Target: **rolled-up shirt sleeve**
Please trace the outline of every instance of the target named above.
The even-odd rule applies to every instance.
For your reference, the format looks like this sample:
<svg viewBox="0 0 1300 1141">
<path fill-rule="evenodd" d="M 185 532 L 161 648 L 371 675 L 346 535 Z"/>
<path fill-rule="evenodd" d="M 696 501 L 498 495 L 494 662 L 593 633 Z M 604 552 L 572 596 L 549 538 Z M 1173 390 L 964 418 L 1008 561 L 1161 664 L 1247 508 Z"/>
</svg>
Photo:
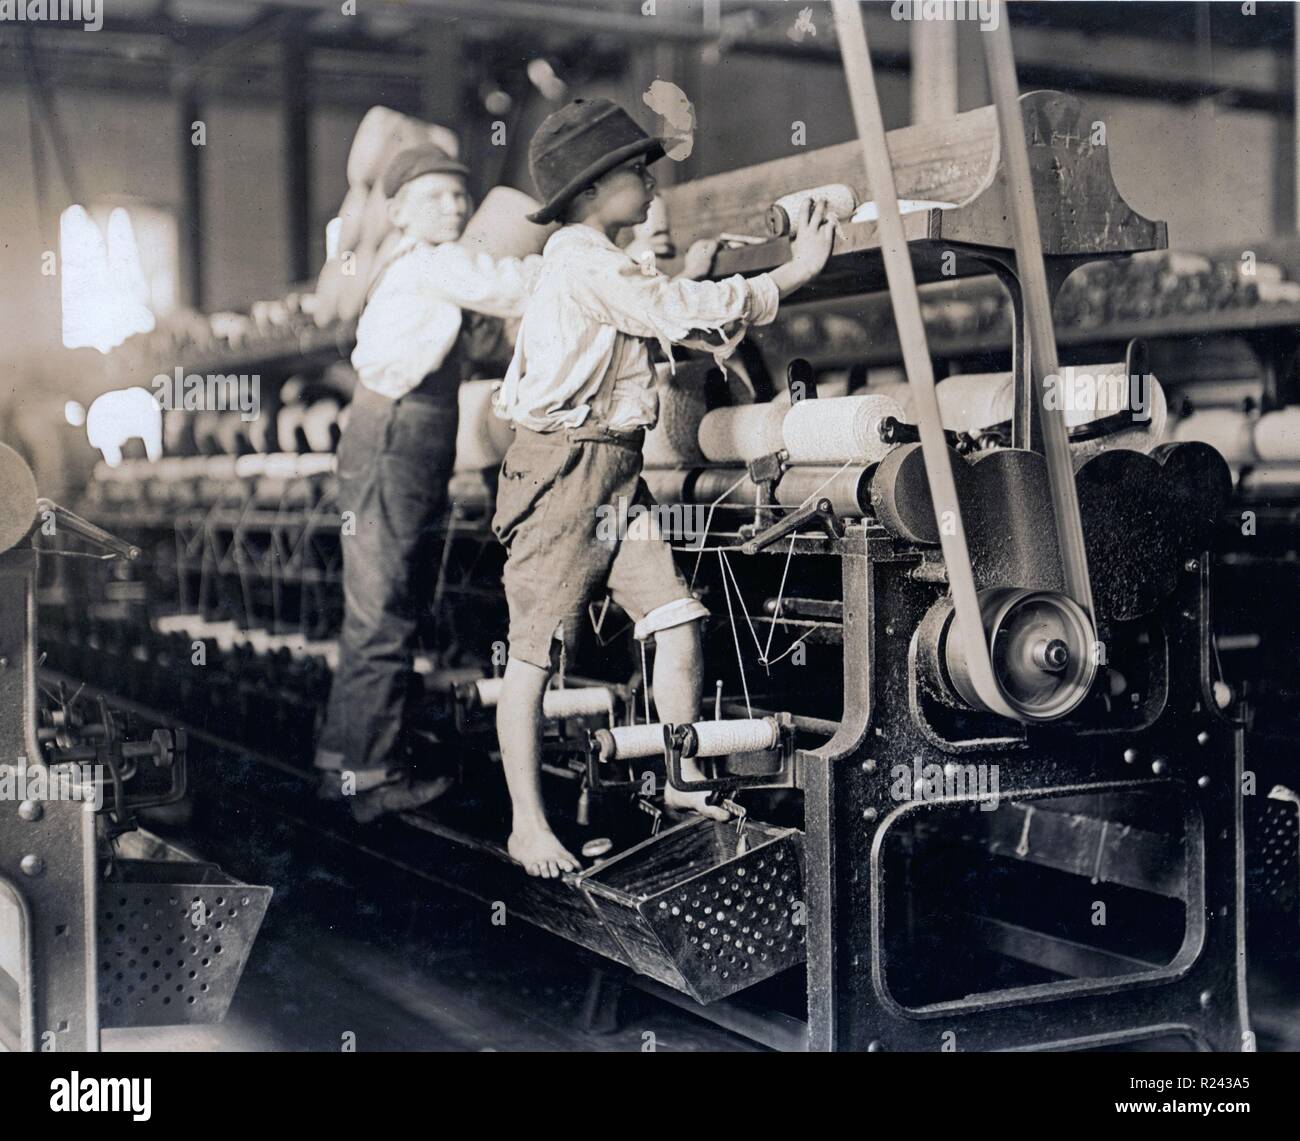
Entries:
<svg viewBox="0 0 1300 1141">
<path fill-rule="evenodd" d="M 765 273 L 746 279 L 751 291 L 751 314 L 747 319 L 747 324 L 759 326 L 769 324 L 775 320 L 779 309 L 780 297 L 779 289 L 770 274 Z"/>
<path fill-rule="evenodd" d="M 737 275 L 717 281 L 697 281 L 681 278 L 671 279 L 658 272 L 646 274 L 640 266 L 615 250 L 608 255 L 592 260 L 591 272 L 575 285 L 575 298 L 601 321 L 633 336 L 655 339 L 662 344 L 681 343 L 701 333 L 716 333 L 725 336 L 728 327 L 738 322 L 745 325 L 770 323 L 775 318 L 780 295 L 769 274 L 750 279 Z"/>
</svg>

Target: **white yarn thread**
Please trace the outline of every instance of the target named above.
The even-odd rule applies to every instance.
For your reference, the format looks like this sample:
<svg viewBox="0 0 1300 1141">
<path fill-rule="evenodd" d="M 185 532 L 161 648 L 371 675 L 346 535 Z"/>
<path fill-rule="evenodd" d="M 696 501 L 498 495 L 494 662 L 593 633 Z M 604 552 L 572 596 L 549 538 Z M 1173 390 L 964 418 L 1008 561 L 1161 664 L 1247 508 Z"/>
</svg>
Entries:
<svg viewBox="0 0 1300 1141">
<path fill-rule="evenodd" d="M 503 683 L 503 678 L 482 678 L 474 682 L 479 702 L 484 707 L 493 707 L 498 704 Z"/>
<path fill-rule="evenodd" d="M 607 734 L 613 746 L 612 758 L 617 759 L 630 759 L 662 755 L 664 748 L 664 726 L 660 723 L 652 723 L 615 727 L 601 733 L 602 739 Z"/>
<path fill-rule="evenodd" d="M 775 235 L 788 235 L 792 237 L 797 234 L 803 206 L 809 200 L 825 202 L 830 215 L 841 221 L 850 219 L 858 205 L 856 195 L 852 188 L 844 184 L 827 184 L 790 193 L 778 199 L 768 211 L 768 230 Z"/>
<path fill-rule="evenodd" d="M 783 441 L 792 463 L 840 464 L 849 461 L 872 463 L 883 459 L 893 446 L 883 442 L 880 436 L 880 423 L 887 417 L 904 420 L 901 406 L 889 396 L 865 395 L 799 401 L 792 406 L 783 423 Z"/>
<path fill-rule="evenodd" d="M 784 446 L 783 423 L 791 408 L 782 398 L 770 402 L 716 409 L 707 413 L 700 422 L 698 434 L 699 447 L 706 458 L 714 462 L 746 462 L 782 450 Z"/>
<path fill-rule="evenodd" d="M 612 713 L 614 706 L 614 696 L 612 690 L 604 686 L 549 689 L 543 695 L 543 716 L 550 719 Z M 476 680 L 475 684 L 480 704 L 487 709 L 499 705 L 503 682 L 502 678 L 485 678 Z"/>
<path fill-rule="evenodd" d="M 696 722 L 692 724 L 697 743 L 693 756 L 702 757 L 722 756 L 737 753 L 768 751 L 775 747 L 779 740 L 779 728 L 774 718 L 745 719 Z"/>
<path fill-rule="evenodd" d="M 1267 461 L 1292 462 L 1300 461 L 1300 407 L 1291 407 L 1265 414 L 1256 424 L 1253 437 L 1255 450 L 1260 458 Z"/>
</svg>

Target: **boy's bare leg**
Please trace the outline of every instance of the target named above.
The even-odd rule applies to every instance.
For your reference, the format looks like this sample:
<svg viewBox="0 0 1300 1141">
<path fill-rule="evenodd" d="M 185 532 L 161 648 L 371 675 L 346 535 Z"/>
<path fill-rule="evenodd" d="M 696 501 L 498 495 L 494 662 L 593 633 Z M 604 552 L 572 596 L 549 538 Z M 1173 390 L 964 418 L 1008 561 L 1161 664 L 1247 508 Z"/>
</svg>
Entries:
<svg viewBox="0 0 1300 1141">
<path fill-rule="evenodd" d="M 497 732 L 513 813 L 512 831 L 507 844 L 508 852 L 530 875 L 556 879 L 564 871 L 578 871 L 579 861 L 566 850 L 552 831 L 545 816 L 540 783 L 540 731 L 544 693 L 549 677 L 549 671 L 510 657 L 507 662 L 497 712 Z"/>
<path fill-rule="evenodd" d="M 675 724 L 688 723 L 697 720 L 702 687 L 703 665 L 698 623 L 694 621 L 655 633 L 656 652 L 653 670 L 653 693 L 656 712 L 660 721 Z M 685 792 L 668 785 L 665 789 L 665 801 L 670 807 L 692 810 L 717 820 L 729 820 L 729 813 L 723 808 L 706 804 L 708 792 Z M 682 758 L 682 773 L 688 779 L 699 779 L 704 775 L 692 759 Z"/>
</svg>

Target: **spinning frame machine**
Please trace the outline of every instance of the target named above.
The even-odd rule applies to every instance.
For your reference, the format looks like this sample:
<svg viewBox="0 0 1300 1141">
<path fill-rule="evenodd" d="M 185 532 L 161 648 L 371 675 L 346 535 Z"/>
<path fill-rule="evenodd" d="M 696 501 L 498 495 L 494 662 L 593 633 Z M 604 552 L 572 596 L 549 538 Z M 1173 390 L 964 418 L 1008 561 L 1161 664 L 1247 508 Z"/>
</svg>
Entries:
<svg viewBox="0 0 1300 1141">
<path fill-rule="evenodd" d="M 462 632 L 477 624 L 484 641 L 504 630 L 504 602 L 492 587 L 500 557 L 484 524 L 491 497 L 464 495 L 448 525 L 438 599 L 462 608 L 460 662 L 427 674 L 432 732 L 461 757 L 465 788 L 478 791 L 384 825 L 376 843 L 407 866 L 571 940 L 703 1005 L 705 1014 L 772 1044 L 817 1050 L 1077 1048 L 1161 1034 L 1183 1034 L 1210 1049 L 1247 1049 L 1240 800 L 1242 731 L 1217 686 L 1210 622 L 1210 544 L 1231 486 L 1224 461 L 1206 444 L 1081 448 L 1035 395 L 1055 366 L 1050 297 L 1076 266 L 1166 246 L 1164 226 L 1137 215 L 1122 201 L 1104 147 L 1090 141 L 1092 120 L 1073 97 L 1016 91 L 1005 22 L 989 37 L 995 103 L 937 125 L 883 132 L 864 36 L 855 4 L 836 4 L 860 141 L 672 188 L 667 195 L 684 248 L 693 236 L 749 228 L 795 182 L 847 183 L 879 206 L 879 221 L 843 224 L 826 270 L 806 298 L 856 295 L 889 288 L 908 370 L 916 422 L 874 421 L 869 451 L 813 465 L 772 446 L 738 466 L 695 465 L 646 475 L 668 508 L 697 508 L 706 519 L 705 533 L 674 537 L 691 580 L 715 614 L 705 635 L 713 717 L 685 727 L 654 723 L 646 691 L 646 654 L 593 607 L 593 643 L 569 648 L 558 686 L 548 694 L 544 773 L 560 836 L 576 846 L 603 837 L 608 849 L 563 883 L 528 880 L 486 836 L 502 822 L 492 709 L 498 699 L 486 652 L 474 654 Z M 916 280 L 995 273 L 1013 297 L 1016 325 L 1010 442 L 944 430 L 916 298 Z M 675 816 L 653 794 L 688 755 L 705 759 L 701 786 L 736 810 L 731 824 Z M 789 257 L 785 237 L 720 253 L 715 275 L 770 269 Z M 792 363 L 810 398 L 800 417 L 819 413 L 811 376 Z M 899 214 L 899 198 L 956 204 Z M 446 571 L 469 549 L 468 567 L 453 584 Z"/>
<path fill-rule="evenodd" d="M 142 551 L 38 494 L 32 473 L 17 452 L 0 444 L 0 688 L 0 773 L 6 792 L 0 800 L 0 1051 L 98 1051 L 102 1029 L 214 1022 L 225 1016 L 272 894 L 271 888 L 245 884 L 140 828 L 139 813 L 181 802 L 189 789 L 185 730 L 156 728 L 147 735 L 103 697 L 72 693 L 61 683 L 55 693 L 38 682 L 36 599 L 41 560 L 69 558 L 134 561 Z M 36 532 L 58 536 L 53 543 L 33 542 Z M 70 536 L 92 551 L 68 546 Z"/>
</svg>

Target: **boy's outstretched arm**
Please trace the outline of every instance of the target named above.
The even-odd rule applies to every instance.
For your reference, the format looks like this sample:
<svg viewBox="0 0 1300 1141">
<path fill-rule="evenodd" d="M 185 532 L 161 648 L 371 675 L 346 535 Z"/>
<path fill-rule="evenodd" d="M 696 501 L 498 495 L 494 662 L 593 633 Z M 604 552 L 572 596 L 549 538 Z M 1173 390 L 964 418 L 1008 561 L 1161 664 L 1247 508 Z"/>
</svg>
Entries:
<svg viewBox="0 0 1300 1141">
<path fill-rule="evenodd" d="M 520 318 L 535 286 L 543 262 L 538 254 L 523 258 L 506 257 L 496 258 L 484 252 L 473 252 L 459 242 L 449 242 L 421 251 L 424 261 L 420 268 L 424 288 L 458 307 L 500 318 Z"/>
<path fill-rule="evenodd" d="M 603 324 L 610 325 L 629 335 L 658 341 L 663 348 L 701 333 L 721 333 L 737 324 L 766 324 L 775 317 L 779 300 L 811 280 L 827 261 L 833 239 L 833 227 L 823 203 L 807 203 L 798 234 L 792 243 L 792 259 L 777 270 L 748 279 L 737 274 L 718 281 L 696 281 L 683 277 L 671 279 L 659 273 L 645 274 L 639 265 L 612 249 L 606 259 L 573 282 L 574 298 Z"/>
</svg>

